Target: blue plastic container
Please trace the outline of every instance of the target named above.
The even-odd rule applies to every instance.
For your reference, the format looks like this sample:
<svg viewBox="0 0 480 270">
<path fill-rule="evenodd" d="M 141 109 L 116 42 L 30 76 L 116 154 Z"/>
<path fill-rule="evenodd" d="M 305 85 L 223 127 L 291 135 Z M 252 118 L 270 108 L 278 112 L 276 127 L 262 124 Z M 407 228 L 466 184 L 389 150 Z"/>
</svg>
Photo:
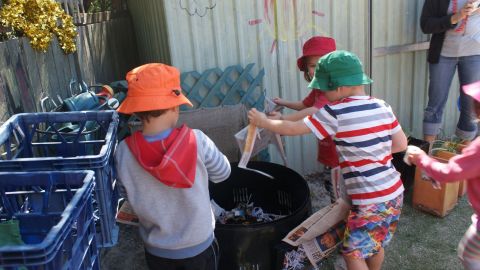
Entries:
<svg viewBox="0 0 480 270">
<path fill-rule="evenodd" d="M 118 227 L 115 222 L 115 216 L 117 208 L 118 198 L 114 174 L 114 159 L 113 154 L 115 149 L 118 124 L 118 114 L 114 111 L 86 111 L 82 112 L 58 112 L 17 114 L 13 116 L 0 127 L 0 172 L 32 171 L 94 170 L 96 182 L 95 188 L 94 215 L 96 216 L 97 242 L 100 247 L 113 246 L 118 241 Z"/>
<path fill-rule="evenodd" d="M 0 205 L 3 210 L 0 213 L 0 219 L 18 222 L 22 243 L 0 247 L 0 268 L 9 269 L 43 269 L 47 270 L 68 269 L 100 269 L 93 210 L 94 173 L 90 171 L 73 171 L 69 172 L 41 172 L 19 173 L 0 173 Z"/>
</svg>

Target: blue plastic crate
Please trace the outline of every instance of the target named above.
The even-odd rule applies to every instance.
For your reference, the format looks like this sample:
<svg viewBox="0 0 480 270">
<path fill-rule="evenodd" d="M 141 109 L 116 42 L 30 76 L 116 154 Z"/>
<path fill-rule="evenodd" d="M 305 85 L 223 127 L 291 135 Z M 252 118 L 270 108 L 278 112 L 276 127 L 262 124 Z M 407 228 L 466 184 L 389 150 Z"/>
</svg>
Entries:
<svg viewBox="0 0 480 270">
<path fill-rule="evenodd" d="M 86 111 L 82 112 L 70 112 L 28 113 L 14 115 L 0 127 L 0 171 L 6 172 L 19 171 L 54 171 L 77 170 L 94 170 L 96 179 L 94 208 L 97 219 L 97 230 L 98 234 L 97 241 L 100 247 L 107 247 L 116 244 L 118 237 L 118 227 L 115 222 L 118 198 L 114 174 L 114 159 L 113 155 L 116 145 L 116 136 L 118 125 L 118 114 L 114 111 Z"/>
<path fill-rule="evenodd" d="M 89 169 L 93 167 L 102 167 L 107 163 L 115 145 L 118 122 L 118 114 L 114 111 L 87 111 L 83 112 L 62 112 L 40 113 L 27 113 L 14 115 L 0 127 L 0 146 L 2 150 L 0 169 L 9 171 L 18 170 L 32 171 L 37 170 L 50 170 Z"/>
<path fill-rule="evenodd" d="M 99 269 L 99 259 L 96 238 L 95 224 L 93 214 L 93 202 L 92 193 L 94 189 L 94 173 L 90 171 L 73 171 L 69 172 L 40 172 L 18 173 L 0 173 L 0 221 L 18 222 L 22 243 L 18 243 L 0 247 L 0 268 L 9 269 Z"/>
</svg>

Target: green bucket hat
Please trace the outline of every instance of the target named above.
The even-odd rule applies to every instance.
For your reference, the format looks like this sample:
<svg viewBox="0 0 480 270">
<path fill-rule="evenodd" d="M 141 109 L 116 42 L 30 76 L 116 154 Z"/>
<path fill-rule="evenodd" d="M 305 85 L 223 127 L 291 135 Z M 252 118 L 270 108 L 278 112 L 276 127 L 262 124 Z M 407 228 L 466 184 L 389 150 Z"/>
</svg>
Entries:
<svg viewBox="0 0 480 270">
<path fill-rule="evenodd" d="M 320 90 L 325 92 L 334 90 L 342 86 L 353 86 L 369 84 L 373 82 L 363 71 L 362 63 L 356 55 L 350 52 L 339 50 L 330 53 L 320 58 L 316 66 L 313 80 L 311 82 L 308 87 L 311 88 Z"/>
</svg>

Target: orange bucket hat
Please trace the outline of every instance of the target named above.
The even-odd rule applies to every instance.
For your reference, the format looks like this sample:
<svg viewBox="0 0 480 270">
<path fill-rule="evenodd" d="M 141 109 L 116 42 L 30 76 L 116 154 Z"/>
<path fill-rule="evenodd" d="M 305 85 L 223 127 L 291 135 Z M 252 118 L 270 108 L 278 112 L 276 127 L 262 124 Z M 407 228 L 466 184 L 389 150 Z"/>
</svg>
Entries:
<svg viewBox="0 0 480 270">
<path fill-rule="evenodd" d="M 150 63 L 138 67 L 128 72 L 126 76 L 128 87 L 127 97 L 122 103 L 117 110 L 119 113 L 130 114 L 138 112 L 167 109 L 186 104 L 192 107 L 192 103 L 182 94 L 180 84 L 180 72 L 174 67 L 159 63 Z"/>
</svg>

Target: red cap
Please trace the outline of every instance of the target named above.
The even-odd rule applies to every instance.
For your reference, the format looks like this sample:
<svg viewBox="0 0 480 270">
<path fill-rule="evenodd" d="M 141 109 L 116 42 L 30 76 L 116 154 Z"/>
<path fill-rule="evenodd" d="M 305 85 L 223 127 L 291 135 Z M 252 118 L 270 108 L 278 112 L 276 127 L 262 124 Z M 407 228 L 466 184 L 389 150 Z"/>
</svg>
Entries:
<svg viewBox="0 0 480 270">
<path fill-rule="evenodd" d="M 305 63 L 304 58 L 310 56 L 320 56 L 320 57 L 329 53 L 336 50 L 336 44 L 334 39 L 327 37 L 315 36 L 306 41 L 303 47 L 303 54 L 297 61 L 297 65 L 300 71 L 306 71 Z"/>
</svg>

